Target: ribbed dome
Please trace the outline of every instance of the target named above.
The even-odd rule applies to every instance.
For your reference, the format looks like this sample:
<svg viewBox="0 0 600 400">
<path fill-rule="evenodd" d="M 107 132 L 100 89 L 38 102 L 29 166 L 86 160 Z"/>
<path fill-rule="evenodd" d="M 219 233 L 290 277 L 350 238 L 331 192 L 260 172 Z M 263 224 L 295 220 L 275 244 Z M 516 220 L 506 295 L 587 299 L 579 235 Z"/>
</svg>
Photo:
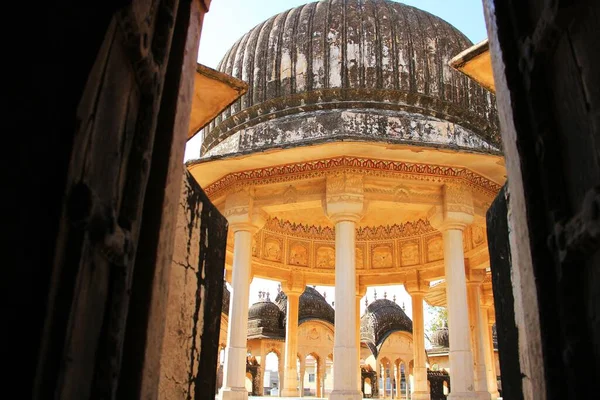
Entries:
<svg viewBox="0 0 600 400">
<path fill-rule="evenodd" d="M 441 19 L 421 10 L 394 1 L 384 0 L 326 0 L 304 5 L 276 15 L 252 29 L 233 45 L 218 66 L 219 70 L 247 82 L 249 86 L 248 93 L 222 114 L 204 130 L 203 153 L 232 136 L 230 140 L 211 153 L 244 152 L 334 137 L 354 137 L 361 140 L 376 140 L 443 145 L 489 151 L 489 144 L 500 147 L 493 96 L 473 82 L 447 65 L 449 60 L 473 44 L 459 31 Z"/>
<path fill-rule="evenodd" d="M 268 300 L 260 300 L 252 305 L 249 309 L 248 314 L 248 321 L 259 319 L 273 319 L 278 320 L 280 311 L 276 304 Z"/>
<path fill-rule="evenodd" d="M 379 299 L 368 305 L 366 310 L 361 319 L 361 341 L 367 344 L 375 356 L 377 356 L 379 349 L 387 337 L 392 333 L 398 331 L 404 331 L 412 334 L 412 322 L 399 305 L 392 301 L 385 299 Z"/>
<path fill-rule="evenodd" d="M 311 320 L 319 320 L 328 322 L 334 325 L 335 319 L 335 312 L 333 308 L 322 295 L 315 288 L 307 286 L 299 298 L 299 323 Z M 283 323 L 285 326 L 285 316 L 287 312 L 287 295 L 281 290 L 275 300 L 283 314 Z"/>
<path fill-rule="evenodd" d="M 276 304 L 265 298 L 261 298 L 258 302 L 254 303 L 249 309 L 248 314 L 248 337 L 251 338 L 263 337 L 274 338 L 280 338 L 284 333 L 281 324 L 281 312 L 279 308 Z"/>
</svg>

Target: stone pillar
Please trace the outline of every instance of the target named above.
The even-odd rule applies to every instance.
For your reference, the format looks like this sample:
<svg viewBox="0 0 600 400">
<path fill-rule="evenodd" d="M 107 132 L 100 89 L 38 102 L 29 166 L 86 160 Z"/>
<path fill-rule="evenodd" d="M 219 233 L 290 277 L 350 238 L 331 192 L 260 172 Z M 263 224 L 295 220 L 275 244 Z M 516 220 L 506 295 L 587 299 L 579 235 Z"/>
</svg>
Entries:
<svg viewBox="0 0 600 400">
<path fill-rule="evenodd" d="M 388 364 L 382 364 L 383 368 L 383 389 L 384 387 L 383 394 L 383 398 L 386 399 L 388 398 L 388 393 L 387 391 L 388 385 L 387 385 L 389 377 L 389 372 L 388 374 L 389 369 Z"/>
<path fill-rule="evenodd" d="M 395 371 L 396 391 L 396 399 L 400 399 L 402 398 L 401 393 L 401 377 L 400 364 L 399 362 L 395 364 Z"/>
<path fill-rule="evenodd" d="M 304 380 L 306 367 L 305 363 L 305 359 L 300 361 L 299 378 L 299 397 L 303 397 L 304 395 Z"/>
<path fill-rule="evenodd" d="M 484 346 L 487 328 L 483 329 L 481 323 L 482 318 L 480 309 L 481 305 L 481 299 L 480 295 L 481 285 L 485 276 L 485 270 L 471 270 L 469 273 L 469 280 L 467 284 L 470 328 L 474 366 L 474 387 L 477 398 L 483 400 L 490 400 L 490 393 L 488 390 L 486 368 Z"/>
<path fill-rule="evenodd" d="M 281 397 L 295 397 L 299 396 L 297 363 L 298 345 L 298 316 L 299 298 L 303 289 L 303 285 L 297 285 L 289 284 L 285 286 L 285 292 L 287 296 L 286 338 L 285 349 L 285 379 L 281 393 Z M 300 388 L 302 382 L 300 379 Z"/>
<path fill-rule="evenodd" d="M 493 308 L 491 305 L 493 301 L 486 301 L 485 298 L 481 308 L 481 329 L 483 333 L 483 343 L 485 359 L 487 382 L 488 389 L 492 400 L 496 400 L 499 396 L 496 376 L 497 376 L 495 369 L 495 360 L 493 344 L 493 335 L 492 333 L 493 319 L 490 319 L 488 313 L 493 314 Z"/>
<path fill-rule="evenodd" d="M 264 355 L 263 357 L 263 351 L 262 346 L 263 348 L 262 342 L 261 344 L 258 353 L 255 357 L 260 360 L 259 367 L 257 373 L 258 376 L 257 381 L 258 381 L 257 394 L 259 396 L 263 396 L 264 394 L 264 376 L 265 366 L 266 360 Z"/>
<path fill-rule="evenodd" d="M 430 215 L 430 221 L 433 227 L 443 232 L 444 256 L 449 332 L 450 351 L 451 391 L 447 399 L 454 400 L 475 398 L 474 387 L 473 361 L 469 328 L 469 324 L 463 242 L 463 232 L 467 225 L 473 222 L 473 205 L 470 189 L 460 184 L 448 183 L 443 186 L 443 206 L 435 206 Z"/>
<path fill-rule="evenodd" d="M 361 344 L 360 331 L 360 302 L 362 298 L 366 293 L 366 287 L 358 285 L 357 284 L 356 300 L 356 342 L 357 354 L 358 376 L 357 381 L 358 385 L 358 389 L 362 394 L 362 387 L 363 389 L 362 381 L 362 377 L 360 365 L 361 353 L 361 349 L 360 342 Z"/>
<path fill-rule="evenodd" d="M 327 177 L 326 188 L 326 198 L 324 203 L 326 214 L 335 225 L 335 309 L 334 362 L 334 373 L 333 390 L 330 395 L 331 400 L 342 400 L 362 399 L 362 394 L 359 389 L 358 361 L 356 332 L 356 289 L 355 236 L 356 224 L 362 216 L 364 199 L 363 192 L 363 181 L 362 176 L 353 174 L 342 173 Z"/>
<path fill-rule="evenodd" d="M 382 398 L 382 393 L 380 389 L 381 373 L 381 364 L 378 358 L 377 360 L 376 358 L 375 362 L 376 380 L 375 385 L 377 388 L 377 390 L 376 394 L 378 398 Z"/>
<path fill-rule="evenodd" d="M 316 397 L 319 398 L 323 397 L 323 386 L 322 388 L 325 368 L 325 361 L 322 357 L 317 360 L 316 382 Z"/>
<path fill-rule="evenodd" d="M 218 395 L 219 400 L 245 400 L 248 396 L 245 386 L 247 347 L 247 338 L 249 287 L 251 278 L 252 239 L 254 233 L 263 226 L 266 219 L 264 214 L 258 210 L 254 210 L 252 193 L 249 189 L 244 189 L 230 195 L 226 200 L 224 215 L 229 220 L 229 228 L 234 234 L 234 246 L 232 281 L 232 291 L 230 296 L 229 317 L 223 379 L 223 385 Z"/>
<path fill-rule="evenodd" d="M 418 400 L 430 400 L 430 394 L 427 382 L 427 377 L 424 324 L 423 303 L 424 297 L 429 289 L 429 282 L 421 280 L 418 276 L 404 283 L 406 291 L 411 295 L 412 309 L 413 335 L 414 389 L 412 398 Z"/>
<path fill-rule="evenodd" d="M 285 379 L 285 361 L 284 356 L 280 356 L 278 360 L 278 378 L 279 380 L 278 385 L 278 389 L 279 397 L 282 397 L 281 393 Z"/>
<path fill-rule="evenodd" d="M 235 225 L 229 228 L 234 230 L 234 241 L 233 282 L 229 310 L 229 322 L 225 355 L 223 387 L 219 393 L 220 399 L 235 400 L 240 400 L 248 398 L 245 386 L 245 374 L 247 347 L 247 330 L 249 286 L 250 280 L 251 258 L 252 231 Z"/>
</svg>

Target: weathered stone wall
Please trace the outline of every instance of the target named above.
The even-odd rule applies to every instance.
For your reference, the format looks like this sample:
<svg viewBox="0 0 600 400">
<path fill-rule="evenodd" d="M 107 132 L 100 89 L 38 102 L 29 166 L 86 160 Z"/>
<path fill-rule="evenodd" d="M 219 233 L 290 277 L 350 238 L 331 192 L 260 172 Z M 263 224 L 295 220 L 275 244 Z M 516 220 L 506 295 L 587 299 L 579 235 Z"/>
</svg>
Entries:
<svg viewBox="0 0 600 400">
<path fill-rule="evenodd" d="M 399 110 L 392 111 L 361 108 L 349 110 L 320 110 L 300 113 L 263 122 L 238 131 L 205 153 L 204 157 L 234 153 L 249 152 L 284 146 L 294 146 L 327 140 L 351 139 L 361 141 L 397 143 L 470 150 L 482 152 L 500 152 L 499 146 L 492 145 L 471 130 L 460 125 L 437 117 L 424 115 L 419 113 Z"/>
<path fill-rule="evenodd" d="M 159 388 L 159 398 L 164 400 L 199 399 L 215 392 L 216 372 L 223 289 L 223 274 L 227 228 L 226 220 L 209 201 L 191 175 L 185 172 L 178 212 L 175 245 L 169 280 L 169 289 Z"/>
</svg>

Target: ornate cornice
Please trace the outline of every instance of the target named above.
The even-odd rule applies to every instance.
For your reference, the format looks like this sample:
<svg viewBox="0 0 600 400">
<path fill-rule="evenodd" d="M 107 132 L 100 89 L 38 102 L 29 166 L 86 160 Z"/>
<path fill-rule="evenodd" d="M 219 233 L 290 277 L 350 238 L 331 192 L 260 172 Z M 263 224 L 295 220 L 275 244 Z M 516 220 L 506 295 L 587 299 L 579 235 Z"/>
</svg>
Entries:
<svg viewBox="0 0 600 400">
<path fill-rule="evenodd" d="M 398 224 L 374 227 L 368 226 L 357 228 L 356 241 L 371 241 L 412 237 L 416 237 L 436 231 L 426 219 L 420 219 L 414 222 L 410 221 L 403 224 Z M 333 227 L 302 224 L 295 223 L 274 217 L 267 220 L 263 230 L 281 234 L 281 235 L 314 240 L 331 241 L 335 241 L 335 231 Z"/>
<path fill-rule="evenodd" d="M 461 180 L 466 186 L 494 197 L 499 191 L 502 186 L 466 168 L 427 164 L 343 156 L 332 158 L 267 167 L 228 174 L 205 188 L 205 193 L 211 198 L 215 198 L 234 186 L 243 186 L 293 181 L 308 177 L 313 178 L 325 177 L 341 170 L 369 176 L 396 176 L 400 178 L 424 181 L 445 182 L 449 180 Z"/>
</svg>

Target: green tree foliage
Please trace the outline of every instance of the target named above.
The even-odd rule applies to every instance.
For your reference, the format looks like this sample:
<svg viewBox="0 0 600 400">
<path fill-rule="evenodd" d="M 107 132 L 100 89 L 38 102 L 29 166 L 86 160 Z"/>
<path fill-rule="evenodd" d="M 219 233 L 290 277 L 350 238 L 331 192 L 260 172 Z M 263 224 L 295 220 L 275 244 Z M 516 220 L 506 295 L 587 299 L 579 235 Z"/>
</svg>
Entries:
<svg viewBox="0 0 600 400">
<path fill-rule="evenodd" d="M 428 336 L 430 336 L 436 331 L 444 326 L 447 326 L 448 317 L 447 312 L 447 308 L 443 307 L 427 306 L 428 310 L 427 311 L 433 316 L 427 328 L 426 327 Z"/>
</svg>

